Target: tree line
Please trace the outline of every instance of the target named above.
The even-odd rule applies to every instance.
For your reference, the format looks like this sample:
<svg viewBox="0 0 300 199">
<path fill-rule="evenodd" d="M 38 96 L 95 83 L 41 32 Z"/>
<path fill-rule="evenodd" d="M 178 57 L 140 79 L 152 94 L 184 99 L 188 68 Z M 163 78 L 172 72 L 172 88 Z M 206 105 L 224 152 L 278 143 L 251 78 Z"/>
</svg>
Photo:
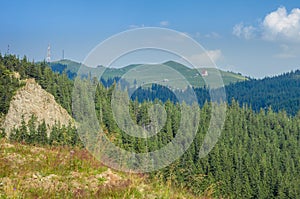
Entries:
<svg viewBox="0 0 300 199">
<path fill-rule="evenodd" d="M 290 109 L 285 110 L 286 106 L 276 109 L 270 101 L 270 106 L 253 108 L 252 104 L 257 102 L 242 103 L 233 98 L 227 104 L 226 119 L 221 135 L 217 143 L 209 154 L 203 158 L 199 158 L 199 152 L 208 129 L 211 116 L 212 104 L 207 100 L 201 100 L 199 111 L 199 126 L 194 140 L 182 157 L 167 167 L 158 171 L 150 173 L 150 176 L 161 175 L 167 180 L 171 179 L 173 185 L 184 187 L 196 195 L 200 195 L 207 191 L 211 191 L 215 197 L 250 198 L 297 198 L 300 194 L 300 150 L 300 112 L 293 103 L 289 105 Z M 160 104 L 166 110 L 166 120 L 161 130 L 148 139 L 130 136 L 119 127 L 113 115 L 111 103 L 114 89 L 118 86 L 115 82 L 110 85 L 104 85 L 97 80 L 87 78 L 83 81 L 95 87 L 94 105 L 98 121 L 107 137 L 121 148 L 138 153 L 143 153 L 160 149 L 174 139 L 178 131 L 182 114 L 181 110 L 182 106 L 192 106 L 187 104 L 181 104 L 162 97 L 164 100 L 155 99 L 147 100 L 140 100 L 137 94 L 134 99 L 129 100 L 129 112 L 130 118 L 125 118 L 144 128 L 148 128 L 154 118 L 148 117 L 153 104 Z M 22 85 L 11 74 L 13 72 L 18 72 L 22 78 L 34 77 L 46 90 L 54 95 L 56 100 L 71 113 L 73 81 L 69 80 L 66 75 L 52 72 L 45 62 L 38 63 L 28 62 L 25 57 L 21 60 L 11 54 L 0 57 L 0 68 L 7 71 L 1 73 L 1 87 L 11 87 L 13 92 Z M 60 130 L 52 128 L 50 137 L 45 136 L 45 124 L 36 124 L 34 116 L 27 124 L 23 121 L 20 128 L 16 130 L 11 139 L 18 141 L 32 143 L 56 143 L 71 144 L 79 138 L 75 130 L 64 127 Z M 262 85 L 267 86 L 262 90 L 270 97 L 279 96 L 285 91 L 286 97 L 290 96 L 291 101 L 296 100 L 298 80 L 297 75 L 300 71 L 296 71 L 277 77 L 285 79 L 285 86 L 274 82 L 275 87 L 283 91 L 278 93 L 271 83 L 265 83 L 270 79 L 264 79 Z M 8 98 L 3 98 L 5 92 L 1 90 L 1 104 L 9 105 Z M 242 89 L 247 83 L 238 83 L 237 89 Z M 206 96 L 205 92 L 195 90 L 199 96 Z M 191 127 L 187 126 L 184 132 L 191 132 Z M 6 114 L 7 108 L 1 108 L 1 113 Z M 293 94 L 289 94 L 287 88 L 292 88 Z M 249 84 L 254 84 L 253 82 L 262 80 L 250 80 Z M 232 93 L 238 92 L 233 89 L 227 92 Z M 158 88 L 153 86 L 149 91 Z M 250 89 L 258 89 L 253 85 Z M 240 94 L 247 91 L 242 90 Z M 259 97 L 254 95 L 254 99 Z M 61 142 L 57 140 L 65 140 Z"/>
<path fill-rule="evenodd" d="M 191 145 L 181 158 L 166 168 L 154 173 L 163 175 L 167 181 L 171 176 L 175 185 L 185 187 L 195 194 L 200 195 L 213 185 L 214 197 L 251 198 L 297 198 L 300 194 L 300 153 L 299 149 L 300 145 L 300 112 L 294 116 L 289 115 L 284 109 L 276 113 L 271 107 L 255 111 L 245 103 L 241 108 L 239 103 L 234 99 L 227 105 L 226 119 L 221 136 L 211 152 L 205 158 L 199 158 L 199 152 L 208 129 L 211 116 L 212 104 L 206 101 L 199 111 L 200 118 L 198 131 Z M 112 113 L 111 104 L 111 98 L 114 85 L 107 89 L 98 83 L 95 98 L 95 105 L 99 122 L 115 144 L 127 150 L 142 153 L 157 150 L 171 142 L 176 136 L 180 123 L 182 104 L 172 102 L 168 100 L 164 103 L 157 101 L 153 103 L 161 103 L 165 108 L 167 116 L 166 122 L 160 132 L 148 139 L 132 137 L 119 128 Z M 135 124 L 144 127 L 150 124 L 149 111 L 153 101 L 144 101 L 140 104 L 137 99 L 129 103 L 130 115 Z M 193 129 L 186 129 L 187 133 Z"/>
<path fill-rule="evenodd" d="M 31 144 L 48 145 L 52 145 L 59 146 L 57 145 L 68 146 L 82 146 L 82 144 L 74 126 L 72 123 L 66 126 L 59 123 L 59 121 L 51 127 L 47 126 L 44 120 L 39 123 L 36 116 L 32 115 L 27 124 L 22 116 L 21 126 L 13 129 L 9 134 L 9 140 L 22 143 Z M 7 137 L 4 128 L 2 131 L 2 137 Z"/>
</svg>

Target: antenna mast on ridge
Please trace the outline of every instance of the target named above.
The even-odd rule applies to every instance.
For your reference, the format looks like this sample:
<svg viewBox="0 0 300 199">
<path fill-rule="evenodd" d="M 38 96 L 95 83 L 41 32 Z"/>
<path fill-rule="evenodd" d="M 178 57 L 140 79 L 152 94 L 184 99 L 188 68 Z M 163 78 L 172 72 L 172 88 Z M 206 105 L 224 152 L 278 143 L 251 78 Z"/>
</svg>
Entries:
<svg viewBox="0 0 300 199">
<path fill-rule="evenodd" d="M 47 53 L 46 62 L 51 62 L 51 51 L 50 44 L 48 44 Z"/>
<path fill-rule="evenodd" d="M 10 45 L 8 43 L 7 50 L 7 55 L 9 55 L 10 51 Z"/>
</svg>

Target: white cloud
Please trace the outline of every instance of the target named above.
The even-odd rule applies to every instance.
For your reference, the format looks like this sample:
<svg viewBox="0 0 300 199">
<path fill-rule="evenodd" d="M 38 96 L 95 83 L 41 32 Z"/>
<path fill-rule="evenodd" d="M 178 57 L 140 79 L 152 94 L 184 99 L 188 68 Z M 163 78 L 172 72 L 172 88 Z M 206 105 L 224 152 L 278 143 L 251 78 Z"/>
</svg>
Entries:
<svg viewBox="0 0 300 199">
<path fill-rule="evenodd" d="M 205 35 L 206 38 L 218 39 L 222 37 L 218 34 L 219 33 L 214 32 L 212 32 Z"/>
<path fill-rule="evenodd" d="M 275 11 L 268 14 L 265 18 L 262 24 L 264 29 L 263 38 L 269 40 L 276 40 L 280 39 L 296 41 L 300 41 L 300 9 L 296 8 L 292 9 L 290 13 L 287 13 L 287 11 L 285 7 L 280 7 Z"/>
<path fill-rule="evenodd" d="M 296 8 L 292 9 L 290 13 L 288 13 L 285 7 L 280 7 L 275 11 L 271 12 L 267 14 L 261 23 L 255 26 L 249 25 L 251 26 L 246 26 L 242 23 L 236 24 L 233 28 L 233 35 L 238 36 L 236 37 L 247 39 L 251 39 L 255 37 L 258 37 L 265 40 L 274 41 L 287 41 L 300 42 L 300 9 Z"/>
<path fill-rule="evenodd" d="M 215 62 L 219 60 L 222 56 L 222 53 L 220 49 L 216 49 L 218 50 L 211 50 L 207 51 L 207 55 Z"/>
<path fill-rule="evenodd" d="M 236 24 L 233 28 L 233 32 L 232 33 L 236 36 L 240 38 L 243 38 L 248 40 L 254 38 L 255 36 L 256 28 L 252 26 L 244 26 L 244 24 L 242 23 L 238 23 L 240 24 Z"/>
<path fill-rule="evenodd" d="M 169 26 L 169 22 L 167 21 L 161 21 L 160 24 L 160 26 Z"/>
<path fill-rule="evenodd" d="M 198 67 L 209 66 L 207 67 L 213 66 L 213 62 L 215 63 L 222 58 L 222 51 L 219 49 L 215 49 L 217 50 L 209 50 L 204 53 L 192 55 L 193 56 L 188 57 L 189 62 L 190 61 Z"/>
</svg>

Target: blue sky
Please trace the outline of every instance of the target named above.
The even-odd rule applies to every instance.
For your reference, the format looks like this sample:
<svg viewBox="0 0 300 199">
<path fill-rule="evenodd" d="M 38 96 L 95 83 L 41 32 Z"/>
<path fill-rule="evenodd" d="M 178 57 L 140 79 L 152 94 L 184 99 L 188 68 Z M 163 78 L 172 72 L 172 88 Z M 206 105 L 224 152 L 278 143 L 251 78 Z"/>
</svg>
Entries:
<svg viewBox="0 0 300 199">
<path fill-rule="evenodd" d="M 56 0 L 48 1 L 34 0 L 22 1 L 11 0 L 1 1 L 0 24 L 0 50 L 3 55 L 7 50 L 7 46 L 10 45 L 10 52 L 21 56 L 25 55 L 31 60 L 43 60 L 46 56 L 48 43 L 51 43 L 52 59 L 56 60 L 62 58 L 62 49 L 65 53 L 65 58 L 82 61 L 89 52 L 99 43 L 109 37 L 120 32 L 137 27 L 163 27 L 173 29 L 187 34 L 200 43 L 209 53 L 219 68 L 239 72 L 250 77 L 261 77 L 274 75 L 300 68 L 300 2 L 292 0 L 277 1 L 273 0 L 229 1 L 199 1 L 195 0 L 179 1 L 172 0 L 158 1 L 149 0 L 97 1 L 60 1 Z"/>
</svg>

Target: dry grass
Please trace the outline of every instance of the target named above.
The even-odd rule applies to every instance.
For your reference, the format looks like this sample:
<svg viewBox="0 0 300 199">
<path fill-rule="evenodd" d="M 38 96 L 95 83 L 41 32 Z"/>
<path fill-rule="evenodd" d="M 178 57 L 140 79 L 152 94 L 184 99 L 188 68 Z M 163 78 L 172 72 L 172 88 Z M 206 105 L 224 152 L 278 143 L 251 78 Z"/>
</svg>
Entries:
<svg viewBox="0 0 300 199">
<path fill-rule="evenodd" d="M 170 183 L 163 183 L 160 179 L 150 180 L 146 175 L 138 174 L 120 173 L 107 168 L 100 163 L 84 149 L 65 147 L 40 147 L 15 143 L 10 143 L 3 139 L 0 142 L 0 198 L 94 198 L 195 198 L 183 190 L 175 189 L 171 187 Z"/>
</svg>

